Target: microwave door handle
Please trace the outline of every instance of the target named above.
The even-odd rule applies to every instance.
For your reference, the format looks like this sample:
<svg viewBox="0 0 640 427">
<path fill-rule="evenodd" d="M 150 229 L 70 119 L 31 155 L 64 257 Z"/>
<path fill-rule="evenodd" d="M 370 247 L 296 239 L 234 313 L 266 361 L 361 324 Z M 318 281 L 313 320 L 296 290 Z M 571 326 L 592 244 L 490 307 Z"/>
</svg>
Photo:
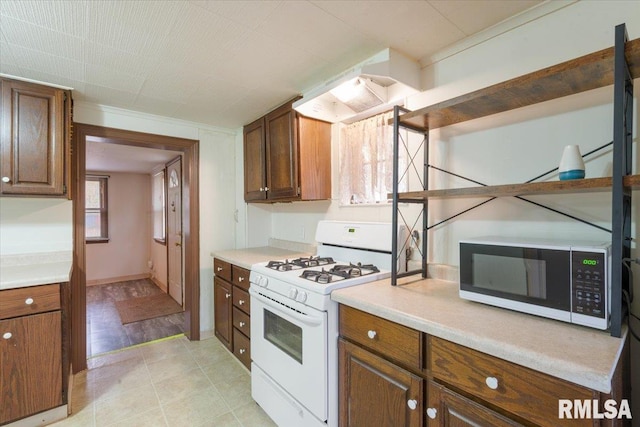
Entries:
<svg viewBox="0 0 640 427">
<path fill-rule="evenodd" d="M 295 311 L 286 308 L 280 304 L 265 297 L 250 288 L 249 292 L 251 296 L 257 299 L 261 302 L 266 306 L 285 315 L 311 326 L 317 326 L 322 324 L 323 320 L 322 316 L 315 316 L 308 314 L 301 314 Z"/>
</svg>

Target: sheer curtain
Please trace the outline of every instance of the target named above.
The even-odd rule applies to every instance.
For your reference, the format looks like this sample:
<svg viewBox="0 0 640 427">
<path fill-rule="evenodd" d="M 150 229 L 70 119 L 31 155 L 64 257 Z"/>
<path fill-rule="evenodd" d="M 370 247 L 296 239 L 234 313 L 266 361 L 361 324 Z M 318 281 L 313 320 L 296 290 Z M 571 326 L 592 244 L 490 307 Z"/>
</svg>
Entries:
<svg viewBox="0 0 640 427">
<path fill-rule="evenodd" d="M 346 126 L 342 129 L 339 147 L 340 163 L 340 205 L 387 203 L 387 194 L 392 192 L 393 186 L 393 127 L 387 124 L 389 119 L 393 118 L 393 112 L 387 112 L 354 123 Z M 401 149 L 400 170 L 404 170 L 403 166 L 406 162 L 406 154 L 402 156 L 405 151 Z M 405 191 L 406 183 L 401 183 L 400 191 Z"/>
</svg>

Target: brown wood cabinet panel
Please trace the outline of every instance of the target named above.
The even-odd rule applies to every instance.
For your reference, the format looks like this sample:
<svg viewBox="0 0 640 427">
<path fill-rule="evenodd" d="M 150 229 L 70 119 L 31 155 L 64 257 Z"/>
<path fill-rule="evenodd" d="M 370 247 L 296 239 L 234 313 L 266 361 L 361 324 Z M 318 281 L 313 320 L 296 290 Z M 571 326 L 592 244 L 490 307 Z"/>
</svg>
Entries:
<svg viewBox="0 0 640 427">
<path fill-rule="evenodd" d="M 339 410 L 340 426 L 344 427 L 353 426 L 371 426 L 418 427 L 423 425 L 423 388 L 424 381 L 419 377 L 343 339 L 339 339 L 338 345 L 339 353 L 339 392 L 341 405 Z"/>
<path fill-rule="evenodd" d="M 418 371 L 422 369 L 423 342 L 422 334 L 418 331 L 344 305 L 340 305 L 339 318 L 340 335 L 385 356 L 385 358 L 395 361 Z"/>
<path fill-rule="evenodd" d="M 245 269 L 234 265 L 232 265 L 232 283 L 236 286 L 244 290 L 249 291 L 249 282 L 250 270 Z"/>
<path fill-rule="evenodd" d="M 326 122 L 308 118 L 298 115 L 299 141 L 300 179 L 301 197 L 306 200 L 319 200 L 331 198 L 331 124 Z"/>
<path fill-rule="evenodd" d="M 235 287 L 233 290 L 233 305 L 243 311 L 250 316 L 250 298 L 249 293 L 239 288 Z"/>
<path fill-rule="evenodd" d="M 438 379 L 507 411 L 541 426 L 551 427 L 561 425 L 558 415 L 558 399 L 598 399 L 598 393 L 582 387 L 485 354 L 430 335 L 428 347 L 428 366 L 434 378 Z M 573 425 L 592 425 L 592 420 L 563 420 Z"/>
<path fill-rule="evenodd" d="M 425 413 L 426 417 L 426 426 L 433 427 L 483 426 L 490 427 L 509 427 L 520 426 L 522 425 L 501 415 L 436 383 L 432 381 L 427 381 L 427 401 Z"/>
<path fill-rule="evenodd" d="M 215 276 L 214 281 L 214 333 L 226 347 L 231 351 L 233 347 L 232 324 L 232 285 Z"/>
<path fill-rule="evenodd" d="M 214 258 L 214 274 L 218 277 L 227 281 L 227 282 L 231 282 L 232 278 L 232 271 L 231 264 L 218 258 Z"/>
<path fill-rule="evenodd" d="M 27 316 L 0 321 L 0 377 L 0 424 L 28 416 L 63 404 L 62 360 L 61 337 L 61 311 L 52 312 Z"/>
<path fill-rule="evenodd" d="M 21 316 L 57 310 L 61 309 L 60 292 L 60 284 L 47 285 L 10 289 L 0 291 L 0 319 L 4 319 Z"/>
<path fill-rule="evenodd" d="M 265 130 L 265 121 L 263 117 L 244 127 L 244 191 L 245 201 L 265 200 L 267 196 L 266 188 L 266 153 Z"/>
<path fill-rule="evenodd" d="M 233 306 L 233 326 L 249 338 L 251 337 L 250 330 L 250 315 Z"/>
<path fill-rule="evenodd" d="M 265 115 L 265 119 L 267 188 L 267 197 L 272 200 L 297 197 L 298 193 L 298 161 L 296 115 L 290 102 Z"/>
<path fill-rule="evenodd" d="M 250 345 L 250 340 L 243 334 L 239 330 L 234 328 L 233 332 L 234 338 L 234 348 L 233 352 L 236 357 L 240 360 L 247 369 L 250 369 L 251 362 Z"/>
<path fill-rule="evenodd" d="M 0 195 L 33 195 L 60 196 L 66 193 L 68 175 L 65 170 L 69 145 L 66 115 L 67 111 L 66 105 L 71 103 L 70 92 L 60 89 L 23 81 L 0 79 L 2 97 L 0 111 L 2 130 L 0 134 L 2 159 L 0 163 Z"/>
</svg>

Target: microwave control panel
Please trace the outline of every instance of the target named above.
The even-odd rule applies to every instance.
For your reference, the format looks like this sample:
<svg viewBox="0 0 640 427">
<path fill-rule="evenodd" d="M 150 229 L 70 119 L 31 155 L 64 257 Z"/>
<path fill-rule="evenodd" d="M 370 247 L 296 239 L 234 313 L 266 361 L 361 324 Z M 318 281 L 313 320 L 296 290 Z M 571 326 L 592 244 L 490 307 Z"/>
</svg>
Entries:
<svg viewBox="0 0 640 427">
<path fill-rule="evenodd" d="M 572 251 L 572 313 L 575 313 L 604 319 L 607 314 L 606 305 L 607 301 L 607 273 L 605 269 L 605 253 Z"/>
</svg>

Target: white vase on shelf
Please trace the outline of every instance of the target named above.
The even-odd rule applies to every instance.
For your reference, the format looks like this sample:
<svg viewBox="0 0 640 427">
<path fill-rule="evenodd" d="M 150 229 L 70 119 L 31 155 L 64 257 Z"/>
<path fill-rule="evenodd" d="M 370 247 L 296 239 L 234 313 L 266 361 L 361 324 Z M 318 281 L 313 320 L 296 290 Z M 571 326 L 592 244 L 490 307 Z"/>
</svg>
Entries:
<svg viewBox="0 0 640 427">
<path fill-rule="evenodd" d="M 559 167 L 559 179 L 562 180 L 581 179 L 585 177 L 585 165 L 579 149 L 579 145 L 568 145 L 564 148 Z"/>
</svg>

